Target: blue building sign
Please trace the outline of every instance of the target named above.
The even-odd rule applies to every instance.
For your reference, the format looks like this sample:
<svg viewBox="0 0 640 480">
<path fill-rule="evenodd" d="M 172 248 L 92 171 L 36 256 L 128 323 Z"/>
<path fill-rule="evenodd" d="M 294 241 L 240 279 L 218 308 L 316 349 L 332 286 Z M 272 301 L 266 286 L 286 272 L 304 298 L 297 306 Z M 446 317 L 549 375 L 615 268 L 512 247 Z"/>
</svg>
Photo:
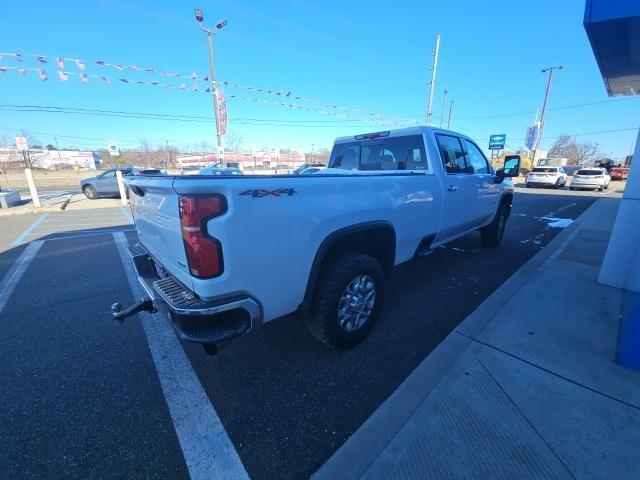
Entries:
<svg viewBox="0 0 640 480">
<path fill-rule="evenodd" d="M 505 145 L 506 139 L 506 134 L 494 134 L 496 135 L 491 135 L 489 141 L 489 149 L 492 150 L 496 150 L 503 149 Z"/>
</svg>

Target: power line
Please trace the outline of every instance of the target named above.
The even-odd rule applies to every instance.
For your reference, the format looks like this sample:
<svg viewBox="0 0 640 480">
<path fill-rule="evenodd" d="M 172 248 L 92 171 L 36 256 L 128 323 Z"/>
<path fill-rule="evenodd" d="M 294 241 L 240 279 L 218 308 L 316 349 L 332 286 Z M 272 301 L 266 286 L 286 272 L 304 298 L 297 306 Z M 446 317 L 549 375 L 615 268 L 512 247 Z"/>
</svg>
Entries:
<svg viewBox="0 0 640 480">
<path fill-rule="evenodd" d="M 204 123 L 210 124 L 212 120 L 206 117 L 170 116 L 164 116 L 160 114 L 120 113 L 114 113 L 102 111 L 54 109 L 32 107 L 26 108 L 0 105 L 0 111 L 13 111 L 26 112 L 49 113 L 111 117 L 169 121 L 179 122 Z M 267 122 L 258 120 L 254 121 L 247 121 L 250 119 L 230 119 L 228 123 L 239 125 L 255 125 L 284 127 L 323 128 L 338 128 L 371 127 L 376 125 L 387 126 L 396 126 L 400 125 L 396 123 L 378 122 L 371 122 L 364 124 L 351 124 L 345 125 L 325 124 L 295 123 L 280 123 L 276 121 Z"/>
<path fill-rule="evenodd" d="M 563 106 L 550 108 L 546 109 L 549 111 L 554 111 L 578 108 L 595 105 L 602 104 L 612 103 L 624 101 L 625 100 L 613 99 L 609 99 L 600 101 L 588 102 Z M 475 116 L 459 117 L 455 117 L 460 120 L 481 119 L 512 117 L 518 116 L 529 115 L 536 113 L 536 111 L 525 111 L 527 112 L 507 113 L 501 114 L 483 115 Z M 633 97 L 627 97 L 630 98 L 635 98 Z"/>
</svg>

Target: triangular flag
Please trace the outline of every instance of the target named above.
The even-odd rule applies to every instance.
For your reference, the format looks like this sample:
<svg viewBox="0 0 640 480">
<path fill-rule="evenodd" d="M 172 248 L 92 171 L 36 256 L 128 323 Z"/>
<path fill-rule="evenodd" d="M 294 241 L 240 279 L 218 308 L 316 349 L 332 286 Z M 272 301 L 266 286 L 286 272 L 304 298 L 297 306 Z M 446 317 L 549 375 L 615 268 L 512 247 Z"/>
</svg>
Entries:
<svg viewBox="0 0 640 480">
<path fill-rule="evenodd" d="M 120 64 L 112 64 L 113 67 L 121 71 L 125 70 L 124 69 L 124 66 Z"/>
<path fill-rule="evenodd" d="M 135 71 L 139 71 L 142 69 L 136 65 L 132 65 L 128 67 L 130 68 L 130 69 Z"/>
<path fill-rule="evenodd" d="M 47 81 L 48 79 L 46 75 L 46 73 L 44 69 L 39 69 L 38 74 L 39 74 L 39 78 L 43 81 Z"/>
<path fill-rule="evenodd" d="M 61 57 L 57 57 L 56 60 L 57 64 L 59 69 L 64 69 L 64 59 Z"/>
<path fill-rule="evenodd" d="M 192 91 L 198 91 L 199 85 L 198 87 L 198 83 L 193 83 L 192 87 Z"/>
<path fill-rule="evenodd" d="M 179 88 L 181 89 L 185 89 L 187 88 L 187 84 L 185 83 L 181 83 L 183 84 L 180 84 Z"/>
<path fill-rule="evenodd" d="M 100 65 L 105 66 L 106 64 L 107 63 L 103 60 L 97 60 L 99 61 L 95 61 L 95 63 Z"/>
<path fill-rule="evenodd" d="M 18 71 L 21 75 L 25 75 L 27 71 L 26 68 L 22 67 L 21 67 L 17 69 Z"/>
<path fill-rule="evenodd" d="M 57 71 L 60 81 L 67 81 L 68 79 L 68 74 L 62 71 Z"/>
<path fill-rule="evenodd" d="M 16 53 L 14 54 L 17 61 L 21 62 L 22 60 L 22 54 L 20 53 Z"/>
<path fill-rule="evenodd" d="M 130 83 L 130 81 L 129 80 L 124 78 L 120 78 L 119 80 L 124 83 Z"/>
<path fill-rule="evenodd" d="M 47 57 L 41 56 L 35 56 L 36 60 L 40 63 L 47 63 L 46 58 Z"/>
<path fill-rule="evenodd" d="M 195 79 L 197 78 L 197 74 L 196 72 L 192 72 L 190 76 L 191 79 Z"/>
<path fill-rule="evenodd" d="M 85 63 L 81 60 L 75 60 L 76 65 L 79 70 L 84 71 L 85 71 Z"/>
<path fill-rule="evenodd" d="M 106 83 L 110 83 L 110 81 L 107 77 L 101 76 L 97 76 L 95 77 L 101 80 Z"/>
<path fill-rule="evenodd" d="M 83 84 L 87 85 L 88 83 L 88 78 L 86 74 L 82 73 L 80 74 L 80 78 Z"/>
<path fill-rule="evenodd" d="M 8 68 L 6 67 L 0 67 L 0 72 L 4 73 L 8 71 Z"/>
</svg>

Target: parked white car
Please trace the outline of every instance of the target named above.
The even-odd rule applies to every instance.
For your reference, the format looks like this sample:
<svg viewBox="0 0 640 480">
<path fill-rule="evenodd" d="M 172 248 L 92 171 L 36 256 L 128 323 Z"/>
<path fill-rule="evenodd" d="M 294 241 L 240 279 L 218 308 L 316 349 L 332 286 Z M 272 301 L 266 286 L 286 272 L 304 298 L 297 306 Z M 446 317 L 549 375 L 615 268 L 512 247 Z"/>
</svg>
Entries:
<svg viewBox="0 0 640 480">
<path fill-rule="evenodd" d="M 129 183 L 131 203 L 139 241 L 128 248 L 147 298 L 123 310 L 118 303 L 111 308 L 118 322 L 140 310 L 159 310 L 169 315 L 182 339 L 204 344 L 208 351 L 215 351 L 215 345 L 248 332 L 269 321 L 294 312 L 305 321 L 311 333 L 328 346 L 346 348 L 362 340 L 370 330 L 382 304 L 387 281 L 394 266 L 432 252 L 440 246 L 470 232 L 479 231 L 482 243 L 492 248 L 500 244 L 511 209 L 514 191 L 511 179 L 519 174 L 520 156 L 506 156 L 504 169 L 495 171 L 477 144 L 463 134 L 429 127 L 414 127 L 405 129 L 337 138 L 326 170 L 311 175 L 184 177 L 136 177 Z"/>
<path fill-rule="evenodd" d="M 560 188 L 565 186 L 567 181 L 567 173 L 563 167 L 549 166 L 545 166 L 543 167 L 536 167 L 527 175 L 526 182 L 526 187 L 532 187 L 539 186 Z"/>
<path fill-rule="evenodd" d="M 592 168 L 584 168 L 577 171 L 573 177 L 572 182 L 570 186 L 570 190 L 579 189 L 597 189 L 601 191 L 608 188 L 611 178 L 606 169 L 599 167 Z"/>
</svg>

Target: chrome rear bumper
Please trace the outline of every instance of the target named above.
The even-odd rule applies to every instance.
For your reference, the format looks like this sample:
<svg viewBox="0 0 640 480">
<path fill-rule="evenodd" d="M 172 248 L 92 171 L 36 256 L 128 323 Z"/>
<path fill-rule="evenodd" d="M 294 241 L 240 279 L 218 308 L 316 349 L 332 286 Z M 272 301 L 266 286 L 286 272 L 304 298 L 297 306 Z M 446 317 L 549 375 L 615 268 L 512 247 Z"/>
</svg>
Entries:
<svg viewBox="0 0 640 480">
<path fill-rule="evenodd" d="M 179 336 L 186 341 L 205 344 L 212 344 L 234 338 L 250 331 L 262 323 L 262 312 L 259 303 L 249 296 L 243 295 L 230 296 L 212 301 L 204 301 L 170 274 L 160 277 L 157 272 L 167 270 L 157 263 L 140 242 L 129 246 L 128 251 L 141 284 L 149 296 L 157 310 L 168 314 Z"/>
</svg>

